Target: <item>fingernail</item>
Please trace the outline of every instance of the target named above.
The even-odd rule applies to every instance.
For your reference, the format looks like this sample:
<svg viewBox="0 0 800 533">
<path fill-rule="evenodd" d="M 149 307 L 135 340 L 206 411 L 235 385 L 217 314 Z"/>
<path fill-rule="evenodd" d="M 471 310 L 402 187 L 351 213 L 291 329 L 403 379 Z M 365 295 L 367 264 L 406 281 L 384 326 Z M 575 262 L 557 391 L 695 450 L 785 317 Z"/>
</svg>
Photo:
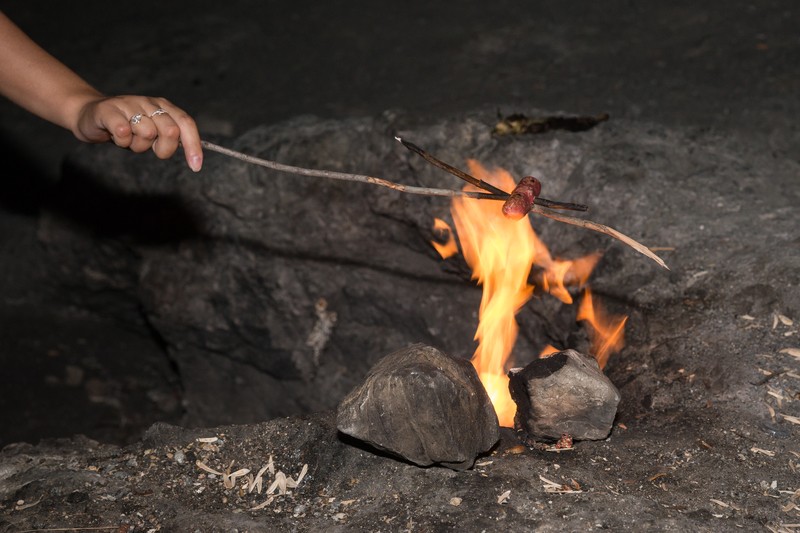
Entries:
<svg viewBox="0 0 800 533">
<path fill-rule="evenodd" d="M 199 172 L 201 170 L 202 164 L 202 157 L 198 155 L 194 155 L 190 157 L 190 161 L 189 165 L 191 169 L 195 172 Z"/>
</svg>

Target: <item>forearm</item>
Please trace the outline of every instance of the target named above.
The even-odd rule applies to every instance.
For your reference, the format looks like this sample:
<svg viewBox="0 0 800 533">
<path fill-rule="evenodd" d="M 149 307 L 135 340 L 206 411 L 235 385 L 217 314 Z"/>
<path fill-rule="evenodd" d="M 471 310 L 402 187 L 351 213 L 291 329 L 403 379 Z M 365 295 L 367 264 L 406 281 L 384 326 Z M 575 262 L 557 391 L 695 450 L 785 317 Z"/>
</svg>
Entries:
<svg viewBox="0 0 800 533">
<path fill-rule="evenodd" d="M 24 108 L 42 118 L 72 131 L 76 131 L 79 112 L 88 102 L 100 98 L 101 94 L 75 73 L 40 47 L 34 42 L 0 11 L 0 94 Z"/>
</svg>

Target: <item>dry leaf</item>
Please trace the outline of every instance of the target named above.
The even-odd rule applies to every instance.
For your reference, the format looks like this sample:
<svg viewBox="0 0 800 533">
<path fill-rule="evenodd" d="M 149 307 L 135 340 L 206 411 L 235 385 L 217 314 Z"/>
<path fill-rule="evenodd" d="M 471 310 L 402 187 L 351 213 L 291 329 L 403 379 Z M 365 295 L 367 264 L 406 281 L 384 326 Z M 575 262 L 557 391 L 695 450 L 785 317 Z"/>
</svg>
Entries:
<svg viewBox="0 0 800 533">
<path fill-rule="evenodd" d="M 295 482 L 296 485 L 300 485 L 299 484 L 308 472 L 308 464 L 304 464 L 300 474 L 298 476 Z"/>
<path fill-rule="evenodd" d="M 265 501 L 260 504 L 255 506 L 250 509 L 252 511 L 260 510 L 271 504 L 274 499 L 274 497 L 273 496 L 269 496 Z"/>
<path fill-rule="evenodd" d="M 250 469 L 244 468 L 236 471 L 236 472 L 229 474 L 223 474 L 223 484 L 227 489 L 231 489 L 235 487 L 237 479 L 246 475 L 250 473 Z"/>
<path fill-rule="evenodd" d="M 800 358 L 800 348 L 790 347 L 791 348 L 787 348 L 780 350 L 780 353 L 784 353 L 792 356 L 798 358 Z"/>
<path fill-rule="evenodd" d="M 771 457 L 773 457 L 777 454 L 773 451 L 772 451 L 756 447 L 752 447 L 750 450 L 751 452 L 760 454 L 765 455 Z"/>
<path fill-rule="evenodd" d="M 282 471 L 277 471 L 275 479 L 267 490 L 267 494 L 271 494 L 277 489 L 280 495 L 286 494 L 287 483 L 286 476 Z"/>
<path fill-rule="evenodd" d="M 256 488 L 258 493 L 261 494 L 262 491 L 263 481 L 262 475 L 267 471 L 268 466 L 263 466 L 259 471 L 255 477 L 251 485 L 248 486 L 248 493 L 252 492 L 253 488 Z"/>
<path fill-rule="evenodd" d="M 779 414 L 787 421 L 791 423 L 800 425 L 800 418 L 793 416 L 787 415 L 783 413 Z"/>
<path fill-rule="evenodd" d="M 221 472 L 213 469 L 204 464 L 202 461 L 198 460 L 196 462 L 196 466 L 202 470 L 203 470 L 209 473 L 222 476 L 224 474 Z"/>
<path fill-rule="evenodd" d="M 497 503 L 500 504 L 504 504 L 509 498 L 512 490 L 508 490 L 504 492 L 499 496 L 498 495 Z"/>
</svg>

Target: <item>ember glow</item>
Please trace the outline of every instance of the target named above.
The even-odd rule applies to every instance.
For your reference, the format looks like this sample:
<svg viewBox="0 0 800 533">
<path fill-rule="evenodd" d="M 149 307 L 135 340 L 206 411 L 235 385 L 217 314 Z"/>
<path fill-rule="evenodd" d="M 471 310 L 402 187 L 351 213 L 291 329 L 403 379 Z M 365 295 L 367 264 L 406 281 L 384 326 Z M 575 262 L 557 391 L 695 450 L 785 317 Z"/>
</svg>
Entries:
<svg viewBox="0 0 800 533">
<path fill-rule="evenodd" d="M 453 198 L 451 210 L 462 253 L 472 271 L 472 276 L 483 288 L 479 314 L 479 323 L 475 336 L 478 343 L 472 362 L 495 408 L 501 426 L 512 427 L 516 407 L 509 393 L 507 372 L 510 365 L 510 357 L 519 330 L 514 316 L 533 295 L 534 286 L 528 282 L 533 265 L 542 268 L 541 287 L 565 303 L 572 303 L 573 299 L 566 285 L 584 285 L 601 254 L 592 254 L 576 260 L 554 259 L 534 231 L 530 223 L 508 219 L 502 213 L 502 203 L 461 197 Z M 476 161 L 468 160 L 469 172 L 474 176 L 505 190 L 511 190 L 516 186 L 513 177 L 505 170 L 500 168 L 489 171 Z M 448 231 L 450 235 L 447 244 L 432 243 L 444 259 L 458 252 L 451 230 L 444 221 L 436 218 L 434 228 L 438 232 Z M 624 324 L 623 320 L 618 328 L 621 334 Z M 479 190 L 469 185 L 464 190 Z M 612 351 L 621 345 L 610 344 Z M 604 331 L 601 326 L 593 331 Z"/>
</svg>

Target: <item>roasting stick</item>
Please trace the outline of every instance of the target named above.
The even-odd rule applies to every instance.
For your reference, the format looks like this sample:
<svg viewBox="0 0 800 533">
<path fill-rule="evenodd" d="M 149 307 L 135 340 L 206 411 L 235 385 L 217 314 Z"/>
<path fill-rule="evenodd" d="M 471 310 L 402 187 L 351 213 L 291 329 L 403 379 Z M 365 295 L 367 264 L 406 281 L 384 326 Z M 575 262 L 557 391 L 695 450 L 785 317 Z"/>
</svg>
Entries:
<svg viewBox="0 0 800 533">
<path fill-rule="evenodd" d="M 477 187 L 492 193 L 504 196 L 504 200 L 508 198 L 510 194 L 496 187 L 436 158 L 418 146 L 395 135 L 396 140 L 409 150 L 416 153 L 435 166 L 448 172 Z M 537 197 L 534 201 L 535 204 L 554 209 L 563 209 L 579 211 L 587 211 L 589 206 L 578 204 L 548 200 L 548 199 Z"/>
<path fill-rule="evenodd" d="M 542 208 L 537 205 L 533 205 L 530 212 L 544 216 L 560 222 L 577 226 L 608 235 L 616 239 L 656 262 L 658 264 L 665 269 L 670 270 L 664 261 L 649 248 L 628 236 L 608 226 L 595 222 L 561 214 Z"/>
<path fill-rule="evenodd" d="M 416 153 L 426 155 L 425 159 L 437 166 L 485 190 L 488 184 L 491 192 L 484 193 L 469 191 L 460 191 L 412 186 L 400 184 L 376 177 L 331 171 L 310 169 L 283 164 L 255 157 L 205 141 L 201 141 L 202 146 L 206 149 L 252 164 L 279 171 L 300 175 L 374 184 L 402 192 L 413 194 L 444 197 L 465 197 L 492 200 L 507 200 L 509 194 L 440 161 L 414 145 L 417 150 L 408 147 L 412 144 L 395 137 L 399 142 Z M 565 223 L 600 232 L 620 241 L 653 260 L 662 267 L 669 269 L 662 259 L 644 245 L 610 227 L 591 221 L 559 214 L 543 207 L 579 210 L 587 210 L 586 206 L 536 198 L 536 203 L 532 207 L 531 212 Z M 459 173 L 454 173 L 449 169 L 454 169 Z"/>
<path fill-rule="evenodd" d="M 466 197 L 480 199 L 505 200 L 509 194 L 499 194 L 468 191 L 461 191 L 405 185 L 370 176 L 323 170 L 310 169 L 283 164 L 259 158 L 226 148 L 207 141 L 201 141 L 203 148 L 252 164 L 283 172 L 299 175 L 373 184 L 406 193 L 421 195 L 448 197 Z"/>
<path fill-rule="evenodd" d="M 542 207 L 585 211 L 589 209 L 586 205 L 551 201 L 536 197 L 528 213 L 534 213 L 565 223 L 596 231 L 610 236 L 629 246 L 635 250 L 651 259 L 664 268 L 670 270 L 663 260 L 650 249 L 635 240 L 608 226 L 593 221 L 576 218 L 551 211 Z M 395 135 L 395 139 L 412 152 L 416 153 L 432 164 L 477 187 L 493 192 L 507 193 L 438 159 L 412 143 Z"/>
</svg>

